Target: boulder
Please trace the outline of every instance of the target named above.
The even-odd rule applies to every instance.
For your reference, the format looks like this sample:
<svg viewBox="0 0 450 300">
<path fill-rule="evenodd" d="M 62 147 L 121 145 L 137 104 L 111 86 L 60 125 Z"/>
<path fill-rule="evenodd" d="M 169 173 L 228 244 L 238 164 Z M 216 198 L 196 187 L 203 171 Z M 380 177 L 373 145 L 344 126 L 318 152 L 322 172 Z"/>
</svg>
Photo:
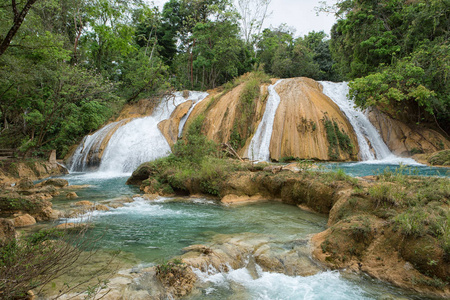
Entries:
<svg viewBox="0 0 450 300">
<path fill-rule="evenodd" d="M 74 199 L 78 198 L 78 195 L 74 192 L 70 192 L 66 194 L 66 198 L 69 199 Z M 77 202 L 77 203 L 84 202 L 84 201 L 79 201 L 81 202 Z M 87 202 L 88 202 L 90 201 L 85 201 Z"/>
<path fill-rule="evenodd" d="M 76 206 L 92 207 L 95 205 L 92 202 L 84 200 L 85 201 L 79 201 L 73 204 Z"/>
<path fill-rule="evenodd" d="M 54 178 L 55 179 L 51 179 L 45 180 L 37 184 L 36 183 L 36 187 L 53 186 L 57 188 L 63 188 L 68 186 L 68 182 L 67 180 Z"/>
<path fill-rule="evenodd" d="M 36 222 L 35 218 L 28 214 L 24 214 L 16 217 L 13 219 L 14 225 L 17 228 L 29 226 L 35 224 Z"/>
<path fill-rule="evenodd" d="M 16 234 L 14 224 L 12 220 L 4 219 L 5 218 L 0 218 L 0 247 L 2 247 L 14 239 Z"/>
</svg>

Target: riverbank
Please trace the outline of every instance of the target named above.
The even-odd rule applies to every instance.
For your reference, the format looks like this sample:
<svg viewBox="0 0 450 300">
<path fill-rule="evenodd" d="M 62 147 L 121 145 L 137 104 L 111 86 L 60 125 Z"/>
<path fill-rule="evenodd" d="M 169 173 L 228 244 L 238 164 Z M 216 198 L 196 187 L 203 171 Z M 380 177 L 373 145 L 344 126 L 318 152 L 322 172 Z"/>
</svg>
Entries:
<svg viewBox="0 0 450 300">
<path fill-rule="evenodd" d="M 328 173 L 312 171 L 308 166 L 299 165 L 297 173 L 282 168 L 219 160 L 210 160 L 206 165 L 202 165 L 196 175 L 183 177 L 183 171 L 160 161 L 147 163 L 138 168 L 128 182 L 139 185 L 144 193 L 168 195 L 205 194 L 221 199 L 224 203 L 242 203 L 253 201 L 277 200 L 328 215 L 328 229 L 313 238 L 315 257 L 328 267 L 335 269 L 348 269 L 353 271 L 366 273 L 374 277 L 401 287 L 411 289 L 429 295 L 448 297 L 450 293 L 448 286 L 450 263 L 449 217 L 450 182 L 448 178 L 427 178 L 403 175 L 399 172 L 385 172 L 379 175 L 365 178 L 352 178 L 339 171 Z"/>
</svg>

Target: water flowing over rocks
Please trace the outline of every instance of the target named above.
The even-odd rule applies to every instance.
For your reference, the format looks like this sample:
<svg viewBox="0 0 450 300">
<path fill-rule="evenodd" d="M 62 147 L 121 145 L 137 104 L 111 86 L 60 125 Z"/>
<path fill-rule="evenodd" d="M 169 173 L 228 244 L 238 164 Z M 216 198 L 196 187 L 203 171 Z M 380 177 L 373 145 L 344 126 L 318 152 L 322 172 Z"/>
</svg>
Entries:
<svg viewBox="0 0 450 300">
<path fill-rule="evenodd" d="M 230 268 L 235 269 L 245 268 L 254 269 L 256 264 L 261 267 L 263 271 L 282 273 L 291 276 L 310 276 L 322 270 L 311 258 L 307 240 L 283 241 L 272 236 L 268 236 L 261 234 L 246 233 L 237 235 L 218 235 L 214 237 L 210 245 L 193 245 L 182 249 L 186 253 L 181 256 L 183 262 L 204 272 L 212 268 L 216 270 L 229 271 Z"/>
<path fill-rule="evenodd" d="M 411 126 L 394 119 L 375 108 L 371 108 L 368 113 L 369 118 L 380 133 L 383 139 L 393 153 L 402 156 L 410 156 L 419 153 L 429 154 L 441 150 L 450 148 L 450 141 L 437 131 L 416 125 L 415 126 Z"/>
<path fill-rule="evenodd" d="M 171 147 L 174 145 L 178 138 L 178 133 L 179 127 L 181 120 L 188 112 L 195 102 L 193 100 L 189 100 L 177 106 L 175 110 L 172 113 L 169 119 L 161 121 L 158 125 L 159 130 L 160 130 L 168 142 Z"/>
<path fill-rule="evenodd" d="M 195 92 L 175 93 L 172 100 L 168 96 L 155 108 L 155 101 L 143 100 L 133 105 L 127 105 L 115 122 L 111 123 L 84 139 L 68 162 L 72 170 L 88 170 L 93 167 L 109 173 L 113 170 L 129 172 L 141 162 L 168 154 L 174 143 L 185 134 L 191 123 L 198 118 L 202 118 L 201 132 L 209 139 L 219 143 L 231 143 L 240 157 L 249 158 L 264 150 L 264 157 L 257 160 L 273 160 L 277 161 L 288 158 L 309 159 L 323 161 L 346 161 L 386 159 L 402 160 L 394 155 L 409 156 L 418 153 L 427 153 L 450 148 L 450 142 L 436 131 L 408 125 L 387 116 L 374 109 L 369 111 L 368 117 L 361 111 L 354 108 L 354 103 L 346 98 L 348 87 L 346 83 L 317 82 L 309 78 L 271 79 L 272 86 L 266 82 L 259 86 L 259 96 L 246 102 L 240 98 L 246 93 L 246 83 L 245 79 L 236 86 L 228 90 L 217 89 L 204 93 Z M 264 119 L 265 114 L 273 115 L 273 123 L 265 124 Z M 143 116 L 155 119 L 151 122 L 137 121 Z M 256 142 L 263 134 L 270 138 L 265 142 Z M 272 105 L 270 100 L 279 97 L 279 104 Z M 132 155 L 137 162 L 130 161 Z M 152 132 L 151 138 L 146 137 Z"/>
<path fill-rule="evenodd" d="M 366 273 L 378 279 L 392 283 L 397 286 L 428 294 L 443 297 L 450 295 L 450 290 L 445 284 L 450 271 L 445 237 L 433 232 L 432 226 L 438 226 L 442 220 L 434 225 L 420 225 L 431 227 L 416 235 L 407 231 L 412 221 L 414 210 L 407 204 L 421 198 L 421 209 L 430 214 L 428 218 L 444 218 L 448 210 L 448 178 L 409 178 L 399 176 L 393 179 L 387 175 L 373 176 L 367 179 L 350 177 L 339 173 L 325 173 L 308 170 L 299 170 L 295 173 L 286 169 L 275 173 L 268 169 L 262 168 L 258 170 L 234 171 L 225 177 L 218 191 L 224 205 L 249 203 L 256 201 L 279 201 L 328 215 L 328 229 L 314 236 L 313 240 L 313 249 L 314 257 L 328 267 L 334 269 L 346 269 L 358 273 Z M 277 244 L 276 240 L 258 235 L 228 236 L 218 235 L 211 244 L 197 245 L 186 248 L 186 253 L 182 257 L 188 264 L 205 272 L 210 266 L 219 271 L 226 271 L 228 266 L 233 269 L 246 268 L 251 260 L 264 269 L 289 274 L 296 274 L 295 270 L 305 268 L 297 265 L 303 260 L 279 249 L 293 249 Z M 179 182 L 172 189 L 183 189 L 192 193 L 198 193 L 192 186 L 192 182 Z M 159 185 L 157 181 L 147 180 L 144 187 L 156 191 L 151 185 Z M 429 184 L 434 184 L 439 187 L 430 192 Z M 377 194 L 384 190 L 389 191 L 385 196 Z"/>
</svg>

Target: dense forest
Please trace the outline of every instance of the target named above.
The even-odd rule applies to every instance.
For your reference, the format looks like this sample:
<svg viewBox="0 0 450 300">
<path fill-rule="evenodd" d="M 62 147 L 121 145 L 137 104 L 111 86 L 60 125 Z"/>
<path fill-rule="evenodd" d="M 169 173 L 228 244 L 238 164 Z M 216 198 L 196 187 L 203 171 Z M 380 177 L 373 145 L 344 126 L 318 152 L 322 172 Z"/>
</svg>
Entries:
<svg viewBox="0 0 450 300">
<path fill-rule="evenodd" d="M 334 13 L 338 19 L 329 37 L 323 32 L 311 32 L 305 36 L 297 37 L 287 24 L 274 28 L 263 28 L 263 22 L 267 15 L 268 0 L 169 0 L 161 10 L 141 0 L 0 0 L 0 147 L 5 148 L 18 148 L 21 152 L 38 154 L 42 149 L 57 149 L 58 156 L 64 156 L 71 145 L 79 141 L 84 135 L 96 130 L 127 103 L 150 97 L 157 98 L 173 90 L 204 90 L 217 87 L 245 73 L 258 70 L 279 78 L 304 76 L 319 80 L 341 81 L 350 79 L 351 95 L 361 107 L 376 106 L 392 116 L 411 123 L 424 124 L 448 133 L 450 129 L 450 54 L 449 41 L 450 19 L 450 0 L 340 0 L 332 8 L 325 5 L 318 9 L 324 13 Z"/>
</svg>

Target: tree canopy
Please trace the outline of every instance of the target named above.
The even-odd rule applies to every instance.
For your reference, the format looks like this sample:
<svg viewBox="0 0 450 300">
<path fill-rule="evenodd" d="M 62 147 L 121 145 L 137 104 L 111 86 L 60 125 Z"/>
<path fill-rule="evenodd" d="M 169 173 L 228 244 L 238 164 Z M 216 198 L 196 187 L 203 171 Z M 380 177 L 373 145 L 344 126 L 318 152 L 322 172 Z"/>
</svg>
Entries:
<svg viewBox="0 0 450 300">
<path fill-rule="evenodd" d="M 342 75 L 351 80 L 351 95 L 361 107 L 376 106 L 395 117 L 413 123 L 432 123 L 448 132 L 450 128 L 450 86 L 449 82 L 450 58 L 449 36 L 450 32 L 450 0 L 383 0 L 379 1 L 357 0 L 346 0 L 337 2 L 337 14 L 339 19 L 332 29 L 331 48 L 333 57 L 337 61 L 336 67 Z"/>
<path fill-rule="evenodd" d="M 449 0 L 385 0 L 379 1 L 357 0 L 339 0 L 335 9 L 339 19 L 333 28 L 330 39 L 324 32 L 315 32 L 299 37 L 285 24 L 278 27 L 263 28 L 264 21 L 270 13 L 267 8 L 271 0 L 240 0 L 235 8 L 232 0 L 169 0 L 161 10 L 142 0 L 37 0 L 17 1 L 0 0 L 0 146 L 18 148 L 25 152 L 54 147 L 63 156 L 71 145 L 109 120 L 125 103 L 159 95 L 174 89 L 190 89 L 205 90 L 219 86 L 251 70 L 263 70 L 269 75 L 282 78 L 304 76 L 319 80 L 351 80 L 351 94 L 361 107 L 377 106 L 396 117 L 409 121 L 433 123 L 448 131 L 450 94 L 449 73 Z"/>
</svg>

